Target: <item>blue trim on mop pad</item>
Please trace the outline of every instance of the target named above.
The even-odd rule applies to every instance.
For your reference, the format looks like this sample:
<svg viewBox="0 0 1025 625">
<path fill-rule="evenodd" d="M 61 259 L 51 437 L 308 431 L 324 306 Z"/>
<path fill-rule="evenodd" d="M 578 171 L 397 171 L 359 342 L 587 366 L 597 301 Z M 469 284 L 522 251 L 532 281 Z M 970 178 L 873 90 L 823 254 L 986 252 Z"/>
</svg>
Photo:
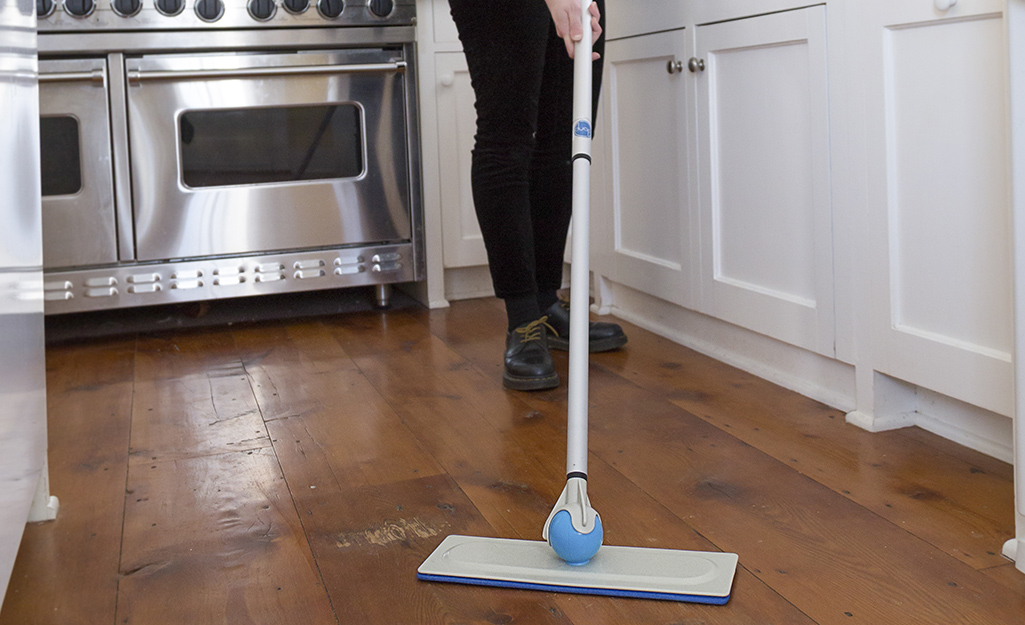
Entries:
<svg viewBox="0 0 1025 625">
<path fill-rule="evenodd" d="M 508 588 L 526 590 L 607 596 L 687 602 L 714 605 L 724 605 L 730 600 L 731 594 L 721 597 L 654 592 L 634 591 L 612 589 L 549 585 L 498 580 L 430 575 L 417 573 L 417 578 L 421 581 L 454 583 L 479 586 Z"/>
<path fill-rule="evenodd" d="M 586 565 L 573 566 L 562 560 L 546 542 L 541 541 L 449 535 L 416 570 L 420 580 L 569 593 L 654 599 L 721 605 L 729 601 L 738 559 L 737 554 L 604 545 Z"/>
</svg>

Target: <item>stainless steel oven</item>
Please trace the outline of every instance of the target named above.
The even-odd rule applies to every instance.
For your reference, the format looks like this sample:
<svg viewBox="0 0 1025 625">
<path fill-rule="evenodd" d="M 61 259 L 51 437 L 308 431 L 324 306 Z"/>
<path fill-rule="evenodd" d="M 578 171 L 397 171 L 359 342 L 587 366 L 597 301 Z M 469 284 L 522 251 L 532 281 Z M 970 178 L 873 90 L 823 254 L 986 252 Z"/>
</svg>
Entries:
<svg viewBox="0 0 1025 625">
<path fill-rule="evenodd" d="M 389 284 L 422 280 L 424 271 L 415 77 L 415 0 L 116 0 L 37 1 L 42 82 L 41 104 L 47 313 L 55 313 L 363 285 L 376 285 L 379 302 L 386 302 Z"/>
<path fill-rule="evenodd" d="M 347 245 L 369 242 L 395 244 L 410 239 L 407 131 L 402 83 L 406 62 L 384 48 L 313 53 L 150 55 L 127 59 L 129 128 L 138 259 L 143 261 Z"/>
<path fill-rule="evenodd" d="M 76 60 L 54 60 L 40 62 L 40 130 L 44 241 L 44 268 L 51 269 L 97 265 L 117 262 L 116 230 L 113 200 L 113 178 L 106 63 L 102 57 Z"/>
</svg>

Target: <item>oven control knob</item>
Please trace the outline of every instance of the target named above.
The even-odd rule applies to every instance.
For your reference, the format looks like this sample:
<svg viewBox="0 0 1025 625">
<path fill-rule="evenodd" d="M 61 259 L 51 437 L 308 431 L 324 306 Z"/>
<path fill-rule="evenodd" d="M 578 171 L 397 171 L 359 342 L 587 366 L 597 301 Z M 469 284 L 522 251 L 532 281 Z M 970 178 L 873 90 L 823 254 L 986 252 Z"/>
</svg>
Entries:
<svg viewBox="0 0 1025 625">
<path fill-rule="evenodd" d="M 138 14 L 142 7 L 142 0 L 112 0 L 111 5 L 113 11 L 118 15 L 122 17 L 131 17 Z"/>
<path fill-rule="evenodd" d="M 64 8 L 66 12 L 75 17 L 86 17 L 93 13 L 95 9 L 95 4 L 94 0 L 64 0 Z"/>
<path fill-rule="evenodd" d="M 283 4 L 286 10 L 294 14 L 300 14 L 306 11 L 309 7 L 309 0 L 283 0 Z"/>
<path fill-rule="evenodd" d="M 394 8 L 394 0 L 370 0 L 369 8 L 374 15 L 380 17 L 386 17 L 391 14 Z"/>
<path fill-rule="evenodd" d="M 56 5 L 54 0 L 36 0 L 37 17 L 40 19 L 48 17 L 53 14 Z"/>
<path fill-rule="evenodd" d="M 195 11 L 198 17 L 204 21 L 209 22 L 215 21 L 222 17 L 224 13 L 224 6 L 222 0 L 197 0 L 195 6 Z"/>
<path fill-rule="evenodd" d="M 248 5 L 248 10 L 252 18 L 261 21 L 265 21 L 270 19 L 275 14 L 276 10 L 275 0 L 249 0 Z"/>
<path fill-rule="evenodd" d="M 344 0 L 318 0 L 318 10 L 325 18 L 337 18 L 344 11 Z"/>
<path fill-rule="evenodd" d="M 155 4 L 156 4 L 157 11 L 166 16 L 175 16 L 183 11 L 185 4 L 185 0 L 156 0 Z"/>
</svg>

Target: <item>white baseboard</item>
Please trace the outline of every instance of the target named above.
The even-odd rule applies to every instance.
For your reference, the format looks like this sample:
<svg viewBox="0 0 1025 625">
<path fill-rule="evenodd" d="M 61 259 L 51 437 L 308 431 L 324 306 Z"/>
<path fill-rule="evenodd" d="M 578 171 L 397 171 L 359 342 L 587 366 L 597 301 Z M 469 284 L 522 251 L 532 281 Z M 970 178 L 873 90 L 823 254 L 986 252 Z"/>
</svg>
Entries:
<svg viewBox="0 0 1025 625">
<path fill-rule="evenodd" d="M 1002 549 L 1002 555 L 1012 561 L 1018 563 L 1018 554 L 1021 549 L 1021 541 L 1016 538 L 1012 538 L 1005 542 Z M 1018 567 L 1020 571 L 1024 567 Z"/>
<path fill-rule="evenodd" d="M 855 374 L 853 366 L 820 355 L 673 304 L 606 280 L 602 286 L 603 294 L 610 295 L 611 303 L 602 300 L 601 307 L 616 316 L 706 355 L 845 412 L 855 409 Z"/>
<path fill-rule="evenodd" d="M 908 427 L 916 425 L 916 413 L 902 412 L 883 417 L 871 414 L 861 411 L 855 410 L 846 414 L 846 422 L 871 432 L 875 433 Z"/>
<path fill-rule="evenodd" d="M 918 389 L 919 403 L 916 416 L 916 425 L 926 430 L 969 448 L 1006 462 L 1013 463 L 1013 422 L 1011 418 L 979 408 L 926 389 Z"/>
<path fill-rule="evenodd" d="M 57 497 L 50 494 L 50 487 L 48 473 L 48 465 L 44 463 L 37 484 L 35 493 L 29 511 L 27 522 L 38 522 L 51 521 L 57 518 L 59 507 L 59 502 Z"/>
<path fill-rule="evenodd" d="M 1012 422 L 1009 418 L 875 372 L 862 382 L 870 386 L 874 405 L 863 407 L 857 403 L 855 366 L 819 355 L 659 299 L 605 279 L 600 286 L 600 309 L 699 352 L 845 412 L 847 422 L 872 432 L 880 432 L 914 425 L 969 448 L 1007 462 L 1013 461 Z"/>
</svg>

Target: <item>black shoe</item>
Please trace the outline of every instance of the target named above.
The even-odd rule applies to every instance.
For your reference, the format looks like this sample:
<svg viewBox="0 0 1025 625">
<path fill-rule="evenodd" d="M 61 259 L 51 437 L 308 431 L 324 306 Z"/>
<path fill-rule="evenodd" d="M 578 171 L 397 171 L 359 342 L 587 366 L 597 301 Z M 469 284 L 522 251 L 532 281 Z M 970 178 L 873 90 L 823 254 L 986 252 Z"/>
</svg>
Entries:
<svg viewBox="0 0 1025 625">
<path fill-rule="evenodd" d="M 504 366 L 503 383 L 505 387 L 516 390 L 539 390 L 553 388 L 559 386 L 559 376 L 555 370 L 546 339 L 548 326 L 546 316 L 537 320 L 520 326 L 508 333 L 506 349 L 504 356 Z"/>
<path fill-rule="evenodd" d="M 589 322 L 588 340 L 589 352 L 602 352 L 616 349 L 626 344 L 627 338 L 621 327 L 617 324 L 602 322 Z M 551 349 L 556 349 L 565 351 L 569 349 L 569 338 L 570 318 L 568 302 L 560 300 L 554 304 L 544 313 L 548 318 L 548 325 L 554 331 L 548 338 L 548 344 Z"/>
</svg>

